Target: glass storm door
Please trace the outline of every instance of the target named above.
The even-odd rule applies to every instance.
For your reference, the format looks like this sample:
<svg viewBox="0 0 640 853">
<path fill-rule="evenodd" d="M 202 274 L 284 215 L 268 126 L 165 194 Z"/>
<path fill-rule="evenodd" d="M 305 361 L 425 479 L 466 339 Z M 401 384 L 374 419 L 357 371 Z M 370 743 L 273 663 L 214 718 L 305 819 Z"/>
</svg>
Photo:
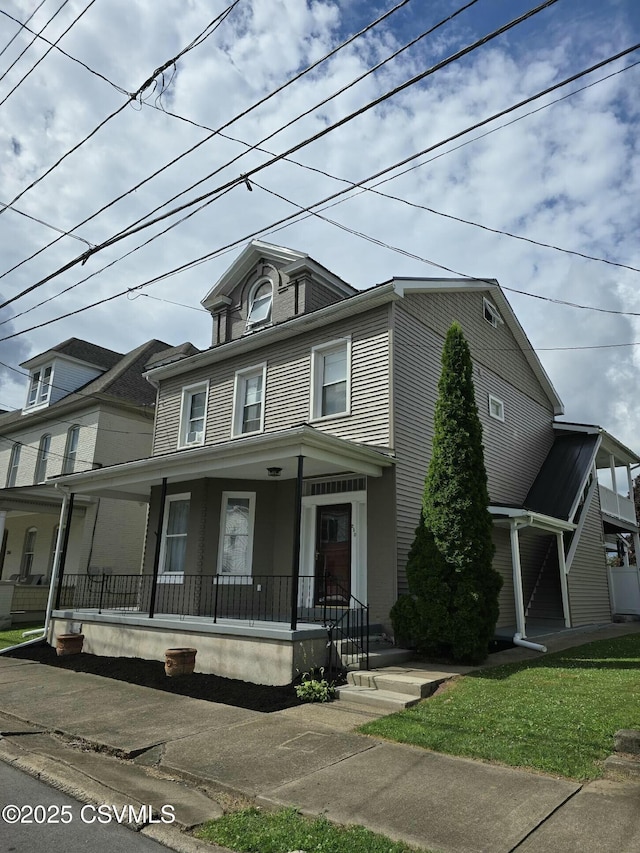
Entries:
<svg viewBox="0 0 640 853">
<path fill-rule="evenodd" d="M 351 581 L 351 504 L 317 506 L 315 569 L 315 605 L 345 606 L 349 604 Z"/>
</svg>

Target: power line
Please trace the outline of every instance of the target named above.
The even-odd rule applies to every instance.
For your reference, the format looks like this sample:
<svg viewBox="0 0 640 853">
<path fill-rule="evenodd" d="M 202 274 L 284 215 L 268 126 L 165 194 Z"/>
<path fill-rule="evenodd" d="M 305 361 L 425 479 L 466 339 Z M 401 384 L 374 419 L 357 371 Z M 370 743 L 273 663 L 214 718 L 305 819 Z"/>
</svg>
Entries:
<svg viewBox="0 0 640 853">
<path fill-rule="evenodd" d="M 82 312 L 180 273 L 223 254 L 249 239 L 268 233 L 272 233 L 300 218 L 301 212 L 313 215 L 311 208 L 320 207 L 369 182 L 377 179 L 455 139 L 529 103 L 602 67 L 639 48 L 638 44 L 545 89 L 540 92 L 473 125 L 376 173 L 353 184 L 349 181 L 349 186 L 295 213 L 274 222 L 222 247 L 135 286 L 55 318 L 0 338 L 0 342 L 26 333 Z M 69 290 L 97 274 L 117 262 L 120 258 L 85 279 L 65 289 Z M 216 199 L 209 199 L 199 208 L 187 216 L 192 216 Z M 147 244 L 163 234 L 170 229 L 166 229 L 148 240 Z M 457 275 L 461 274 L 446 267 L 440 267 Z M 127 254 L 142 248 L 138 246 Z M 592 306 L 581 306 L 588 309 Z M 174 227 L 178 222 L 169 227 Z"/>
<path fill-rule="evenodd" d="M 257 173 L 323 137 L 401 92 L 489 42 L 557 2 L 559 0 L 545 0 L 545 2 L 443 60 L 358 109 L 323 129 L 268 161 L 255 167 L 248 172 L 155 218 L 121 232 L 72 260 L 55 271 L 1 304 L 1 309 L 77 265 L 85 263 L 95 253 L 206 200 L 215 201 L 214 197 L 235 187 L 246 183 L 251 176 Z M 359 183 L 364 183 L 377 177 L 388 170 L 383 171 Z M 415 155 L 398 164 L 397 167 L 424 153 Z M 520 104 L 527 103 L 532 99 L 528 99 Z M 511 110 L 504 110 L 499 116 Z M 473 129 L 481 125 L 479 122 Z M 577 79 L 577 74 L 572 79 Z"/>
<path fill-rule="evenodd" d="M 63 49 L 57 44 L 50 41 L 42 35 L 42 30 L 38 33 L 36 33 L 26 25 L 45 1 L 43 0 L 31 16 L 23 23 L 13 16 L 4 10 L 0 9 L 0 13 L 11 20 L 20 25 L 21 28 L 32 34 L 36 37 L 31 43 L 37 39 L 41 40 L 52 47 L 67 58 L 83 67 L 92 74 L 106 82 L 122 94 L 127 95 L 131 94 L 127 90 L 118 85 L 101 73 L 92 68 L 87 64 L 72 55 Z M 20 31 L 19 29 L 11 40 L 15 39 Z"/>
<path fill-rule="evenodd" d="M 0 108 L 9 98 L 27 78 L 49 54 L 53 48 L 51 45 L 45 52 L 14 86 L 4 98 L 0 102 Z M 97 0 L 91 0 L 83 11 L 78 14 L 71 23 L 61 34 L 56 41 L 56 43 L 62 39 L 84 15 Z M 65 6 L 68 0 L 64 0 L 62 5 L 56 14 Z M 3 79 L 7 72 L 0 78 Z"/>
<path fill-rule="evenodd" d="M 71 230 L 75 231 L 124 198 L 137 190 L 155 177 L 198 148 L 226 128 L 262 105 L 326 61 L 364 34 L 388 18 L 397 11 L 408 4 L 411 0 L 402 0 L 392 8 L 323 56 L 247 108 L 242 111 L 216 130 L 211 131 L 210 135 L 194 145 L 177 157 L 167 162 L 159 169 L 120 195 L 116 197 L 79 223 Z M 0 275 L 0 279 L 12 272 L 58 242 L 60 238 L 57 238 Z"/>
<path fill-rule="evenodd" d="M 2 50 L 0 52 L 0 56 L 2 56 L 15 40 L 23 29 L 24 29 L 33 34 L 33 31 L 29 29 L 26 25 L 40 9 L 46 0 L 42 0 L 29 16 L 23 24 L 21 22 L 11 16 L 7 15 L 7 17 L 11 17 L 15 22 L 19 24 L 19 27 Z M 0 10 L 2 14 L 6 14 L 4 11 Z"/>
<path fill-rule="evenodd" d="M 0 210 L 0 215 L 10 208 L 24 195 L 58 167 L 64 160 L 76 151 L 97 133 L 103 127 L 126 108 L 132 101 L 141 96 L 143 92 L 153 84 L 155 77 L 174 64 L 186 53 L 202 42 L 202 37 L 207 37 L 225 20 L 227 16 L 241 0 L 236 0 L 212 21 L 199 36 L 177 54 L 155 70 L 151 76 L 133 93 L 128 96 L 128 100 L 104 119 L 85 137 L 62 156 L 48 169 L 13 198 L 11 202 Z M 205 36 L 205 32 L 211 28 L 212 24 L 217 25 Z M 96 0 L 91 0 L 90 4 L 86 7 L 85 12 Z"/>
<path fill-rule="evenodd" d="M 65 231 L 39 218 L 25 212 L 15 207 L 0 201 L 0 208 L 4 209 L 8 209 L 12 212 L 27 218 L 56 232 L 63 236 L 68 236 L 83 243 L 90 247 L 96 245 L 70 231 Z"/>
</svg>

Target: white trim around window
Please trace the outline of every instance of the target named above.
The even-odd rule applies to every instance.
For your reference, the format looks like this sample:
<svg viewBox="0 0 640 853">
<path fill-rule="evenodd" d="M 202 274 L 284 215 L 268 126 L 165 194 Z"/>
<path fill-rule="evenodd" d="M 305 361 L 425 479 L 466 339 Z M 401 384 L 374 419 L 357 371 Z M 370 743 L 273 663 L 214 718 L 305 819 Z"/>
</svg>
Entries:
<svg viewBox="0 0 640 853">
<path fill-rule="evenodd" d="M 255 492 L 222 492 L 217 572 L 217 577 L 228 583 L 251 583 L 255 518 Z"/>
<path fill-rule="evenodd" d="M 311 384 L 310 415 L 311 421 L 351 414 L 351 336 L 343 338 L 313 347 L 311 351 Z"/>
<path fill-rule="evenodd" d="M 504 422 L 505 420 L 504 402 L 490 393 L 488 396 L 488 413 L 491 418 Z"/>
<path fill-rule="evenodd" d="M 237 371 L 235 375 L 233 405 L 232 437 L 237 437 L 264 432 L 264 421 L 267 369 L 267 364 L 265 363 Z"/>
<path fill-rule="evenodd" d="M 203 445 L 205 437 L 209 390 L 209 382 L 204 382 L 183 387 L 182 392 L 178 446 L 180 448 Z"/>
<path fill-rule="evenodd" d="M 483 297 L 483 314 L 485 321 L 495 328 L 504 323 L 504 322 L 496 306 L 485 297 Z"/>
<path fill-rule="evenodd" d="M 52 385 L 53 375 L 53 362 L 38 368 L 32 372 L 29 387 L 25 409 L 29 409 L 48 404 Z"/>
<path fill-rule="evenodd" d="M 190 509 L 190 493 L 167 495 L 165 502 L 158 572 L 158 583 L 183 583 L 184 578 Z"/>
<path fill-rule="evenodd" d="M 273 283 L 270 278 L 265 277 L 258 280 L 250 289 L 247 305 L 247 312 L 246 331 L 251 331 L 271 324 L 271 319 L 273 299 Z"/>
</svg>

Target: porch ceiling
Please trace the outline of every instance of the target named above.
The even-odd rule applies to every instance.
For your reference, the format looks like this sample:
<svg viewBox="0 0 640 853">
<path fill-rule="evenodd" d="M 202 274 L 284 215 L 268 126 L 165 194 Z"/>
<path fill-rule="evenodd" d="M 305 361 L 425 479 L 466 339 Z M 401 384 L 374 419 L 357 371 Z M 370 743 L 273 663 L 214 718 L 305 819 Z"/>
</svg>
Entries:
<svg viewBox="0 0 640 853">
<path fill-rule="evenodd" d="M 280 480 L 297 478 L 297 456 L 304 457 L 304 477 L 328 476 L 347 472 L 377 477 L 396 461 L 390 454 L 323 433 L 306 425 L 280 432 L 235 440 L 218 445 L 187 449 L 170 454 L 138 460 L 84 473 L 60 477 L 55 480 L 74 493 L 148 502 L 150 488 L 161 484 L 164 477 L 169 484 L 210 477 L 244 480 L 269 480 L 268 467 L 281 467 Z"/>
<path fill-rule="evenodd" d="M 0 511 L 6 511 L 12 514 L 50 514 L 59 515 L 63 496 L 61 491 L 52 486 L 42 484 L 35 486 L 16 487 L 0 489 Z M 80 503 L 87 503 L 88 499 L 80 498 Z"/>
</svg>

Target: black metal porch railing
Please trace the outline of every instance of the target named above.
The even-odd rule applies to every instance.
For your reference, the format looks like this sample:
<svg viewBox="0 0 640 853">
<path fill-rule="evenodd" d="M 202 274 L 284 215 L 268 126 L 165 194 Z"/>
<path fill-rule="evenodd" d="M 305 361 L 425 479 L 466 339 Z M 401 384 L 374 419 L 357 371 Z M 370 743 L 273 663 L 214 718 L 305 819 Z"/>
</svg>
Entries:
<svg viewBox="0 0 640 853">
<path fill-rule="evenodd" d="M 291 619 L 291 597 L 293 578 L 289 575 L 237 575 L 231 576 L 209 575 L 167 575 L 159 577 L 152 609 L 153 579 L 151 575 L 120 575 L 100 573 L 96 574 L 65 574 L 60 592 L 60 609 L 95 610 L 99 613 L 107 612 L 138 613 L 144 615 L 151 613 L 184 616 L 191 615 L 213 620 L 232 619 L 263 622 L 289 623 Z M 335 653 L 366 660 L 368 655 L 369 617 L 368 607 L 351 595 L 347 590 L 332 582 L 332 596 L 322 596 L 313 576 L 301 576 L 298 581 L 299 599 L 304 603 L 297 606 L 298 622 L 323 625 L 327 629 L 331 668 L 335 665 Z"/>
</svg>

